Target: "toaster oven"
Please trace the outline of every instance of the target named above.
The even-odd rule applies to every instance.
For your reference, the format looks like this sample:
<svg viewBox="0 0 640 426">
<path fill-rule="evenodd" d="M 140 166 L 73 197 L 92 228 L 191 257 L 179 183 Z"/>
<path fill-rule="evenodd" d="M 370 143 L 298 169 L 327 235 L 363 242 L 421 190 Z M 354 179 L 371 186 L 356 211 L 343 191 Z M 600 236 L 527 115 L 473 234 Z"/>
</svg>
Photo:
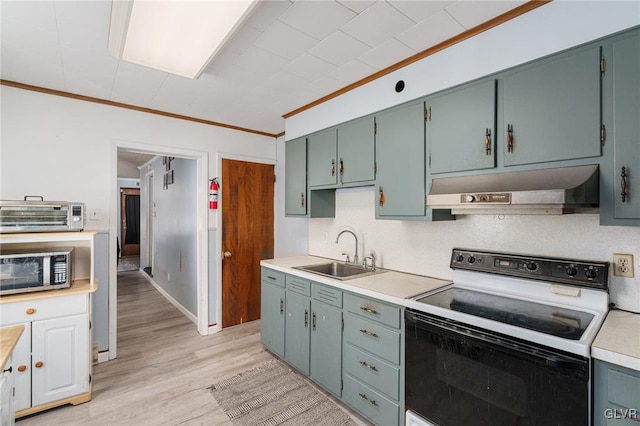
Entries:
<svg viewBox="0 0 640 426">
<path fill-rule="evenodd" d="M 71 255 L 74 248 L 53 248 L 49 250 L 27 249 L 0 252 L 0 296 L 26 292 L 57 289 L 71 287 Z"/>
<path fill-rule="evenodd" d="M 25 196 L 25 200 L 19 201 L 0 201 L 0 233 L 41 232 L 80 231 L 84 229 L 84 217 L 85 213 L 84 204 L 80 203 L 44 201 L 41 196 L 39 201 L 29 200 Z"/>
</svg>

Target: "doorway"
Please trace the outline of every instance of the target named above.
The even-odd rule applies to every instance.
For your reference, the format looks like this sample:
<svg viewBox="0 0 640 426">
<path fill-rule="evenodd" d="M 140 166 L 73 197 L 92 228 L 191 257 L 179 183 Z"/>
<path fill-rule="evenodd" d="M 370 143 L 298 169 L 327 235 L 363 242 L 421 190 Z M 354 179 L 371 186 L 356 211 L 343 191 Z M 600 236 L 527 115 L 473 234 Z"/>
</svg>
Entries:
<svg viewBox="0 0 640 426">
<path fill-rule="evenodd" d="M 228 327 L 260 318 L 260 260 L 272 258 L 274 253 L 274 190 L 275 182 L 274 165 L 226 159 L 222 159 L 221 201 L 222 213 L 222 252 L 223 256 L 222 267 L 222 328 Z"/>
<path fill-rule="evenodd" d="M 121 245 L 121 252 L 122 256 L 139 256 L 140 252 L 140 188 L 122 188 L 120 192 L 121 228 L 121 233 L 120 237 Z"/>
</svg>

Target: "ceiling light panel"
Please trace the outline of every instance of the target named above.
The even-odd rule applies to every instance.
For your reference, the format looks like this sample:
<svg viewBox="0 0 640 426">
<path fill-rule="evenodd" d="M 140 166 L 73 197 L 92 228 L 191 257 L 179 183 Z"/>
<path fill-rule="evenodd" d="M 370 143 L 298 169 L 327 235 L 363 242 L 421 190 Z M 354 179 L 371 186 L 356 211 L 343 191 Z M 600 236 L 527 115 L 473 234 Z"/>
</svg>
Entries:
<svg viewBox="0 0 640 426">
<path fill-rule="evenodd" d="M 136 0 L 131 8 L 128 27 L 121 59 L 189 78 L 197 78 L 202 71 L 248 14 L 255 4 L 255 0 L 219 1 L 168 1 Z"/>
</svg>

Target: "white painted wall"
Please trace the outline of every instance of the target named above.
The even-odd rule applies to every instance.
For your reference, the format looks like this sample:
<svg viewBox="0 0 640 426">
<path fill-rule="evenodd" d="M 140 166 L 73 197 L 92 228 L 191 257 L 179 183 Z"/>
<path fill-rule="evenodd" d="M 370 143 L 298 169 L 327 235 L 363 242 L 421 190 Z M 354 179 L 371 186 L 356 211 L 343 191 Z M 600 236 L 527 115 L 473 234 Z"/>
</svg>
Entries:
<svg viewBox="0 0 640 426">
<path fill-rule="evenodd" d="M 521 253 L 535 255 L 603 261 L 611 261 L 613 253 L 630 253 L 634 255 L 635 279 L 612 277 L 610 278 L 611 300 L 622 308 L 640 312 L 640 227 L 615 227 L 599 225 L 599 216 L 594 214 L 557 216 L 495 215 L 458 216 L 458 220 L 443 222 L 418 222 L 375 219 L 375 197 L 373 186 L 336 191 L 336 217 L 329 219 L 309 219 L 309 254 L 343 260 L 342 252 L 347 251 L 353 258 L 354 244 L 352 236 L 343 235 L 337 245 L 334 241 L 339 231 L 346 228 L 352 229 L 358 235 L 360 259 L 371 251 L 375 253 L 378 265 L 385 268 L 451 280 L 453 271 L 448 267 L 453 247 Z M 327 233 L 328 243 L 323 243 L 323 233 Z"/>
<path fill-rule="evenodd" d="M 96 209 L 100 217 L 99 221 L 87 221 L 85 229 L 108 232 L 113 240 L 115 249 L 116 220 L 112 220 L 111 215 L 115 215 L 116 171 L 116 147 L 123 144 L 153 153 L 178 150 L 201 153 L 206 157 L 204 175 L 198 178 L 202 188 L 201 198 L 206 201 L 206 178 L 218 175 L 216 153 L 223 152 L 271 159 L 275 161 L 276 147 L 274 138 L 93 103 L 1 86 L 0 91 L 0 117 L 2 125 L 0 131 L 0 199 L 20 199 L 26 194 L 42 195 L 49 200 L 67 200 L 84 202 L 88 210 Z M 217 210 L 208 213 L 208 227 L 198 228 L 206 247 L 210 228 L 217 228 Z M 115 281 L 115 255 L 109 267 L 111 281 Z M 110 300 L 102 299 L 95 302 L 106 306 Z M 110 262 L 105 257 L 97 262 Z M 102 286 L 110 284 L 101 282 Z"/>
<path fill-rule="evenodd" d="M 322 104 L 286 119 L 286 139 L 290 140 L 338 124 L 392 107 L 529 61 L 579 45 L 640 24 L 640 1 L 617 1 L 613 0 L 581 1 L 556 0 L 494 28 L 437 53 Z M 397 94 L 394 89 L 397 80 L 404 80 L 406 85 L 403 92 Z"/>
</svg>

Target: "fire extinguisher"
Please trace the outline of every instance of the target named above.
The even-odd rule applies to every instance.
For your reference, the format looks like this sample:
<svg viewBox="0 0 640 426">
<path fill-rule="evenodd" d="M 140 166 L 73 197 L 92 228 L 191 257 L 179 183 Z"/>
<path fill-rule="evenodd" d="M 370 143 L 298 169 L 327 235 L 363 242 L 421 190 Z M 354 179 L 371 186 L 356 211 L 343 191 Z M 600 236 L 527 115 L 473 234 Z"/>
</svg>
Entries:
<svg viewBox="0 0 640 426">
<path fill-rule="evenodd" d="M 216 178 L 210 180 L 209 193 L 209 208 L 213 210 L 217 209 L 218 207 L 218 190 L 220 186 Z"/>
</svg>

